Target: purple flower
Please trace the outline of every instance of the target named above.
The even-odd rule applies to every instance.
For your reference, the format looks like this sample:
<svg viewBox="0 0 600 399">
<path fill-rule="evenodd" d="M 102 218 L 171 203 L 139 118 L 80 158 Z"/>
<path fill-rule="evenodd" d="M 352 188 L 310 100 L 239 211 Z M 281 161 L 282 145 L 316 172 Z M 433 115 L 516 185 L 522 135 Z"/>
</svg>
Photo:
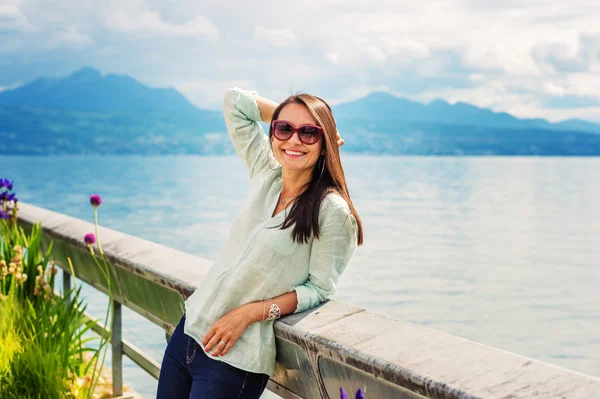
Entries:
<svg viewBox="0 0 600 399">
<path fill-rule="evenodd" d="M 364 399 L 364 395 L 362 390 L 363 389 L 359 388 L 356 393 L 355 399 Z M 340 399 L 348 399 L 348 396 L 344 389 L 341 386 L 340 388 Z"/>
<path fill-rule="evenodd" d="M 0 211 L 0 219 L 9 219 L 10 217 L 11 216 L 7 213 L 4 213 L 1 209 Z"/>
<path fill-rule="evenodd" d="M 8 192 L 4 192 L 0 193 L 0 201 L 7 201 L 8 199 Z"/>
<path fill-rule="evenodd" d="M 96 238 L 94 234 L 93 233 L 89 233 L 84 236 L 84 241 L 87 245 L 91 245 L 95 243 L 96 242 Z"/>
<path fill-rule="evenodd" d="M 0 178 L 0 189 L 6 187 L 7 189 L 7 191 L 11 191 L 13 189 L 13 185 L 14 181 L 11 181 L 6 178 Z"/>
<path fill-rule="evenodd" d="M 11 181 L 6 178 L 0 178 L 0 188 L 5 187 L 10 191 L 11 189 L 12 191 L 14 181 Z"/>
<path fill-rule="evenodd" d="M 90 196 L 90 203 L 93 207 L 97 207 L 101 205 L 102 201 L 100 196 L 98 194 L 94 194 Z"/>
<path fill-rule="evenodd" d="M 14 193 L 12 193 L 8 195 L 6 199 L 8 201 L 12 201 L 13 199 L 16 203 L 17 200 L 15 196 L 16 194 Z"/>
</svg>

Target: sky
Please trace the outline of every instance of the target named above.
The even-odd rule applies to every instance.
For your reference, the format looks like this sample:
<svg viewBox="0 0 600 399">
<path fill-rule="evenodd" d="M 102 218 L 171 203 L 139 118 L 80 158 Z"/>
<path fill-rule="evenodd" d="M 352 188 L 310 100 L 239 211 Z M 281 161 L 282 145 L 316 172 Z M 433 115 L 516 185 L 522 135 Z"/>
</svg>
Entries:
<svg viewBox="0 0 600 399">
<path fill-rule="evenodd" d="M 279 101 L 298 90 L 318 95 L 333 104 L 353 100 L 374 91 L 383 91 L 426 103 L 437 97 L 453 103 L 461 101 L 522 117 L 540 117 L 553 121 L 577 117 L 600 123 L 600 0 L 547 1 L 543 0 L 428 1 L 376 0 L 231 1 L 165 0 L 0 0 L 0 90 L 15 88 L 39 77 L 63 77 L 82 67 L 89 66 L 106 73 L 128 74 L 150 87 L 175 87 L 200 108 L 219 109 L 225 88 L 236 85 Z"/>
</svg>

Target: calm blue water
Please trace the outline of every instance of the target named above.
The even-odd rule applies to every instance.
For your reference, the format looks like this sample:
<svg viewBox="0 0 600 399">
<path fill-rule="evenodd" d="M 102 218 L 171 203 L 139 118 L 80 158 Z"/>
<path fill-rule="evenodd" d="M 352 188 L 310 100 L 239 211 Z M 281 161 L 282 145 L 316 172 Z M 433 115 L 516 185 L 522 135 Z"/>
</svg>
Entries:
<svg viewBox="0 0 600 399">
<path fill-rule="evenodd" d="M 365 243 L 356 253 L 340 282 L 335 299 L 391 316 L 588 374 L 600 376 L 600 158 L 507 158 L 377 157 L 343 155 L 343 160 L 351 194 L 365 225 Z M 100 193 L 104 201 L 99 211 L 102 225 L 211 259 L 215 257 L 227 235 L 230 224 L 249 187 L 245 171 L 237 157 L 95 157 L 37 158 L 1 157 L 0 175 L 13 179 L 20 200 L 92 222 L 92 210 L 88 203 L 89 194 Z M 124 326 L 128 338 L 160 361 L 164 347 L 164 333 L 130 311 Z M 147 398 L 154 397 L 156 382 L 128 362 L 124 379 Z M 102 314 L 102 297 L 89 290 L 90 311 Z"/>
</svg>

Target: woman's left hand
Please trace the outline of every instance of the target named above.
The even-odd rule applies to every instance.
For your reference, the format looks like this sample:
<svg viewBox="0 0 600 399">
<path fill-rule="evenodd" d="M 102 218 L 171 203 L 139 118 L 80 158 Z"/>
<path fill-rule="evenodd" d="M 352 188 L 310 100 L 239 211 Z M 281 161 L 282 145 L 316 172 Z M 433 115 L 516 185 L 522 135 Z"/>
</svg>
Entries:
<svg viewBox="0 0 600 399">
<path fill-rule="evenodd" d="M 344 140 L 341 137 L 339 131 L 337 131 L 336 139 L 338 147 L 340 147 L 344 144 Z"/>
<path fill-rule="evenodd" d="M 214 348 L 212 355 L 214 356 L 227 354 L 240 336 L 251 323 L 248 313 L 244 307 L 241 306 L 232 310 L 223 316 L 214 324 L 203 338 L 202 343 L 208 353 Z M 226 345 L 220 343 L 221 339 Z"/>
</svg>

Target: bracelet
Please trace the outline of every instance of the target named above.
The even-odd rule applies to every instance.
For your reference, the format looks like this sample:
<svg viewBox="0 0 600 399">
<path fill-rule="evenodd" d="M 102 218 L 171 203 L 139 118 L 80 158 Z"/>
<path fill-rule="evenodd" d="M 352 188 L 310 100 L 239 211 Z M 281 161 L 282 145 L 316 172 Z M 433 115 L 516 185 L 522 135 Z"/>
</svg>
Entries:
<svg viewBox="0 0 600 399">
<path fill-rule="evenodd" d="M 277 319 L 281 317 L 281 313 L 280 309 L 277 304 L 274 303 L 270 305 L 269 314 L 268 320 L 273 320 Z"/>
</svg>

